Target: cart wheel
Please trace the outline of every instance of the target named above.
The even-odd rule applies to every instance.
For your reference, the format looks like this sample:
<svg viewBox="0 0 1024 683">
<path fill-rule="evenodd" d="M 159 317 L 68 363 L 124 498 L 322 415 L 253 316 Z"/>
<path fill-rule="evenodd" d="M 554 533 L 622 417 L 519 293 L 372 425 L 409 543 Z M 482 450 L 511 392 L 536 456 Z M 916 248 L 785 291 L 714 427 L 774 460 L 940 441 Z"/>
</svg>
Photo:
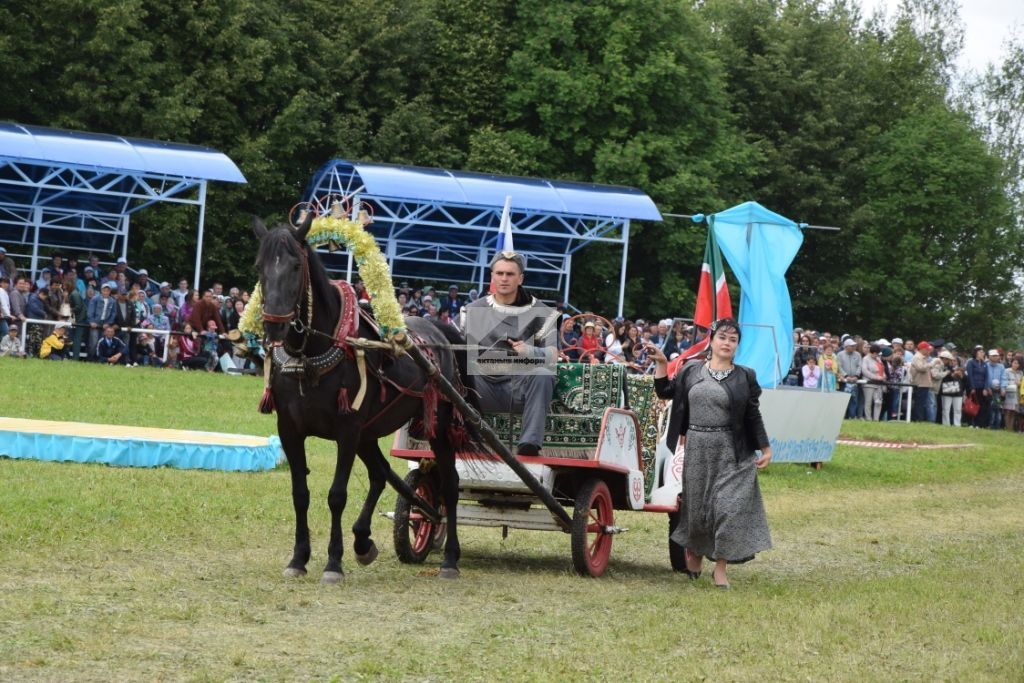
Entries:
<svg viewBox="0 0 1024 683">
<path fill-rule="evenodd" d="M 401 563 L 422 564 L 433 549 L 442 547 L 446 531 L 446 525 L 443 521 L 437 524 L 433 523 L 403 497 L 399 495 L 396 502 L 393 532 L 393 539 L 396 555 Z M 405 478 L 405 482 L 410 488 L 444 515 L 444 507 L 439 501 L 440 497 L 435 477 L 416 469 L 409 472 Z"/>
<path fill-rule="evenodd" d="M 673 512 L 668 514 L 669 524 L 669 556 L 672 569 L 677 572 L 686 572 L 687 570 L 684 547 L 678 544 L 670 538 L 678 523 L 678 512 Z"/>
<path fill-rule="evenodd" d="M 575 569 L 580 575 L 598 577 L 604 573 L 611 551 L 613 536 L 604 531 L 605 527 L 610 526 L 614 523 L 612 501 L 608 487 L 602 480 L 590 479 L 583 484 L 576 497 L 571 536 L 572 561 Z"/>
</svg>

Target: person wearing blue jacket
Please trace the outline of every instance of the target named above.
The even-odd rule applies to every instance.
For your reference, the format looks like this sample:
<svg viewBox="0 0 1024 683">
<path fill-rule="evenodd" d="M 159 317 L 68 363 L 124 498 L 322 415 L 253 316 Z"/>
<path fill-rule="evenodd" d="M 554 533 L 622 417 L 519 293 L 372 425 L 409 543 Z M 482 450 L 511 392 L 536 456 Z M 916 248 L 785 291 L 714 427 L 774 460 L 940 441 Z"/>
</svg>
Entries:
<svg viewBox="0 0 1024 683">
<path fill-rule="evenodd" d="M 89 327 L 88 358 L 95 358 L 97 345 L 101 332 L 105 326 L 114 324 L 117 310 L 116 302 L 111 295 L 111 287 L 109 282 L 104 282 L 101 287 L 101 292 L 99 296 L 93 296 L 89 301 L 87 315 L 87 319 Z"/>
<path fill-rule="evenodd" d="M 49 319 L 47 312 L 49 293 L 48 288 L 44 287 L 28 296 L 26 307 L 26 317 L 31 320 L 45 320 Z M 31 358 L 38 355 L 44 335 L 44 326 L 36 323 L 29 323 L 27 327 L 26 351 Z"/>
<path fill-rule="evenodd" d="M 1003 420 L 1002 407 L 1002 396 L 1005 390 L 1006 382 L 1006 369 L 1001 360 L 1001 354 L 998 349 L 990 349 L 988 353 L 989 387 L 991 391 L 991 398 L 989 422 L 987 426 L 993 429 L 1001 429 Z"/>
<path fill-rule="evenodd" d="M 978 413 L 972 418 L 971 426 L 975 428 L 987 427 L 989 423 L 989 417 L 991 398 L 991 379 L 989 366 L 984 359 L 984 347 L 980 345 L 974 347 L 973 356 L 965 365 L 965 375 L 968 393 L 979 406 Z"/>
<path fill-rule="evenodd" d="M 112 365 L 116 364 L 127 365 L 129 361 L 127 345 L 119 338 L 114 334 L 115 330 L 114 326 L 109 324 L 104 326 L 103 331 L 103 336 L 99 341 L 95 350 L 96 356 L 96 361 Z"/>
</svg>

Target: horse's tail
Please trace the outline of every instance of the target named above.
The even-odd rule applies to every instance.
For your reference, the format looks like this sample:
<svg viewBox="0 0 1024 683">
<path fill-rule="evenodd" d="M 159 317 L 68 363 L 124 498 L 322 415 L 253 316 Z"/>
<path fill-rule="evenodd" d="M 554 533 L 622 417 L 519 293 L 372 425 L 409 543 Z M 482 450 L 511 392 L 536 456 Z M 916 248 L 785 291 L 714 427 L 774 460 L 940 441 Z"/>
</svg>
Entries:
<svg viewBox="0 0 1024 683">
<path fill-rule="evenodd" d="M 434 325 L 454 348 L 452 350 L 455 360 L 459 378 L 465 390 L 466 401 L 479 413 L 481 411 L 478 397 L 478 393 L 475 389 L 475 379 L 468 371 L 468 352 L 466 348 L 466 338 L 462 333 L 450 324 L 435 320 Z M 482 452 L 489 451 L 482 436 L 470 420 L 460 420 L 465 429 L 466 436 L 456 436 L 452 439 L 457 443 L 457 450 L 465 452 L 469 451 Z"/>
</svg>

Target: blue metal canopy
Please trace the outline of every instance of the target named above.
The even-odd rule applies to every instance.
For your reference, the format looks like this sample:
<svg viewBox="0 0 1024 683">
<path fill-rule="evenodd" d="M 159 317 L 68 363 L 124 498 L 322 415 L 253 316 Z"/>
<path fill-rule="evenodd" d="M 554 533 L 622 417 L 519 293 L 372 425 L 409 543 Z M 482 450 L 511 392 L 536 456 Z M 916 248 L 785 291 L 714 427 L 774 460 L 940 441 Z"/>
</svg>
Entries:
<svg viewBox="0 0 1024 683">
<path fill-rule="evenodd" d="M 506 197 L 510 197 L 515 250 L 528 256 L 527 286 L 568 296 L 572 254 L 592 242 L 621 243 L 623 251 L 619 308 L 621 315 L 630 220 L 661 220 L 661 215 L 650 197 L 635 188 L 352 161 L 336 159 L 325 163 L 312 178 L 304 199 L 326 205 L 334 198 L 344 198 L 356 212 L 358 206 L 368 206 L 375 217 L 370 229 L 382 243 L 395 277 L 465 283 L 482 290 L 499 233 L 500 219 Z M 324 255 L 328 268 L 352 274 L 351 259 L 342 254 Z"/>
<path fill-rule="evenodd" d="M 46 128 L 0 121 L 0 152 L 4 157 L 66 164 L 80 167 L 114 169 L 148 174 L 180 176 L 187 178 L 242 183 L 247 181 L 235 164 L 224 154 L 210 148 L 179 143 L 130 138 L 107 134 Z"/>
<path fill-rule="evenodd" d="M 244 176 L 226 155 L 207 147 L 0 122 L 0 243 L 31 245 L 32 272 L 34 276 L 41 246 L 113 253 L 120 242 L 120 256 L 126 257 L 131 214 L 159 201 L 199 206 L 199 218 L 195 281 L 198 287 L 207 181 L 246 182 Z"/>
</svg>

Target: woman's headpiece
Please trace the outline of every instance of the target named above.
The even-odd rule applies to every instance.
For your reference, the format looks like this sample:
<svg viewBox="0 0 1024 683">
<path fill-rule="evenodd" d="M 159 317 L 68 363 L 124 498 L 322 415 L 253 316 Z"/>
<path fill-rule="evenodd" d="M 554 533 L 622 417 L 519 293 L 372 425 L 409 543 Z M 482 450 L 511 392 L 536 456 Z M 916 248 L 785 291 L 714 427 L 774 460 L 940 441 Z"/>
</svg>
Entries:
<svg viewBox="0 0 1024 683">
<path fill-rule="evenodd" d="M 713 322 L 709 328 L 711 338 L 720 330 L 725 329 L 730 329 L 736 332 L 738 342 L 741 338 L 741 331 L 738 322 L 731 318 L 722 318 Z"/>
</svg>

